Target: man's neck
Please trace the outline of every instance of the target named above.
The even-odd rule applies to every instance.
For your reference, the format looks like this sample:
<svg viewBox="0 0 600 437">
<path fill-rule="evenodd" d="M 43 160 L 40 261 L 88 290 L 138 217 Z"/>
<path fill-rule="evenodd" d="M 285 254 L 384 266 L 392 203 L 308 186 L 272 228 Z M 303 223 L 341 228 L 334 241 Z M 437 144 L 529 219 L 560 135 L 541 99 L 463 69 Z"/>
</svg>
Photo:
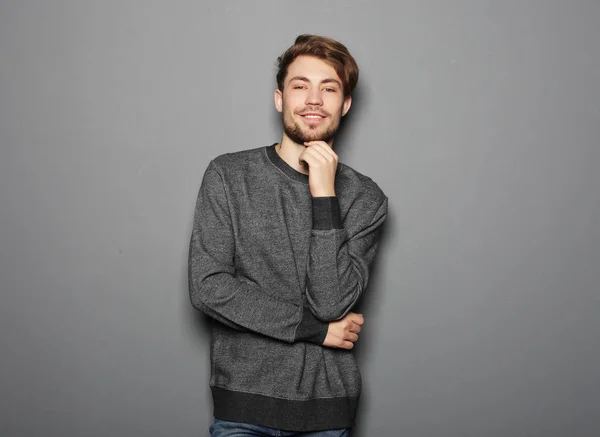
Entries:
<svg viewBox="0 0 600 437">
<path fill-rule="evenodd" d="M 299 163 L 298 159 L 301 154 L 306 148 L 307 146 L 295 143 L 290 138 L 284 135 L 280 143 L 276 145 L 275 149 L 281 158 L 289 165 L 299 172 L 305 174 L 309 174 L 308 166 L 304 163 Z M 333 147 L 333 142 L 329 145 Z"/>
</svg>

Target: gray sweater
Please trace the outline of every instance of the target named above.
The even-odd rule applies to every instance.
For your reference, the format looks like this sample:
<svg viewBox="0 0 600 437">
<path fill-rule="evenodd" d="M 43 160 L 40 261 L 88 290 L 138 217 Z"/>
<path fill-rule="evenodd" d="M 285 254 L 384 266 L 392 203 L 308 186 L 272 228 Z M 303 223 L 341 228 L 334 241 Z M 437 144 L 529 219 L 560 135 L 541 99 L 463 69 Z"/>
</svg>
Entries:
<svg viewBox="0 0 600 437">
<path fill-rule="evenodd" d="M 312 198 L 309 190 L 308 177 L 287 164 L 277 153 L 274 145 L 223 154 L 210 161 L 203 178 L 196 205 L 189 255 L 189 291 L 192 305 L 214 319 L 210 348 L 211 364 L 210 384 L 214 403 L 214 416 L 221 419 L 293 431 L 310 431 L 352 427 L 361 390 L 361 377 L 352 351 L 322 346 L 330 322 L 341 318 L 349 312 L 367 288 L 371 265 L 377 250 L 381 226 L 386 218 L 388 199 L 375 182 L 345 164 L 338 163 L 335 182 L 336 197 Z"/>
</svg>

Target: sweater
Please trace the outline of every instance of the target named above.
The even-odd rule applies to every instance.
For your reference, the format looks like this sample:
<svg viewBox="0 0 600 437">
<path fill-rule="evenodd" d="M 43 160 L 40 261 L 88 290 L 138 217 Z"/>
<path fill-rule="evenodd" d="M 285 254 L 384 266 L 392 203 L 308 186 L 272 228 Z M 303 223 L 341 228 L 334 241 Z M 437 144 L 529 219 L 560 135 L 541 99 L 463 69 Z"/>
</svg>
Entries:
<svg viewBox="0 0 600 437">
<path fill-rule="evenodd" d="M 353 427 L 361 389 L 361 376 L 352 350 L 323 347 L 329 323 L 345 316 L 365 292 L 379 241 L 380 231 L 387 214 L 388 198 L 374 181 L 338 161 L 335 180 L 336 196 L 312 198 L 309 188 L 308 176 L 294 169 L 281 158 L 273 145 L 222 154 L 210 161 L 203 176 L 196 204 L 189 253 L 189 293 L 192 306 L 210 316 L 212 321 L 210 349 L 211 371 L 210 382 L 216 418 L 291 431 L 305 432 Z"/>
</svg>

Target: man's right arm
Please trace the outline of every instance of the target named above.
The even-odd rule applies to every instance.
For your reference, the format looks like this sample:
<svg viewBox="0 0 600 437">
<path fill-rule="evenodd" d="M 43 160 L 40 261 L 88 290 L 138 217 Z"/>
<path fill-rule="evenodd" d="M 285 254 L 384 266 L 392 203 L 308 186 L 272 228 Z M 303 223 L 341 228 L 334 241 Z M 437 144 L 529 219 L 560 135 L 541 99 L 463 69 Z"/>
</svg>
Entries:
<svg viewBox="0 0 600 437">
<path fill-rule="evenodd" d="M 257 285 L 236 276 L 234 263 L 235 243 L 224 184 L 215 162 L 211 161 L 203 177 L 196 205 L 189 252 L 188 273 L 190 298 L 192 305 L 218 321 L 238 330 L 254 332 L 286 342 L 307 341 L 322 345 L 327 337 L 329 324 L 318 320 L 308 308 L 278 299 L 266 293 Z"/>
</svg>

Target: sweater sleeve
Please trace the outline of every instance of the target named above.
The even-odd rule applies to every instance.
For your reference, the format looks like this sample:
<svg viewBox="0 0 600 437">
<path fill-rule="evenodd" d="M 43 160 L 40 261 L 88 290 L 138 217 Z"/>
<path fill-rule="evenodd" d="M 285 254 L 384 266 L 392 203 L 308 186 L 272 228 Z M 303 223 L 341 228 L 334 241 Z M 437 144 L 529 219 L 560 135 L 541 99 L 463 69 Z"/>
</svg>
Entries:
<svg viewBox="0 0 600 437">
<path fill-rule="evenodd" d="M 196 204 L 188 260 L 188 279 L 190 299 L 193 306 L 219 322 L 239 331 L 250 331 L 289 343 L 304 341 L 322 344 L 327 334 L 328 324 L 317 319 L 308 308 L 278 299 L 262 290 L 259 286 L 236 273 L 234 262 L 235 242 L 226 193 L 221 176 L 214 161 L 211 161 L 204 174 Z"/>
<path fill-rule="evenodd" d="M 356 205 L 348 224 L 344 227 L 340 214 L 339 201 L 337 197 L 316 197 L 312 199 L 313 220 L 308 261 L 306 295 L 311 309 L 318 319 L 325 321 L 333 321 L 344 317 L 360 298 L 368 283 L 371 266 L 377 251 L 382 226 L 387 216 L 388 198 L 383 194 L 377 202 L 363 200 Z"/>
</svg>

